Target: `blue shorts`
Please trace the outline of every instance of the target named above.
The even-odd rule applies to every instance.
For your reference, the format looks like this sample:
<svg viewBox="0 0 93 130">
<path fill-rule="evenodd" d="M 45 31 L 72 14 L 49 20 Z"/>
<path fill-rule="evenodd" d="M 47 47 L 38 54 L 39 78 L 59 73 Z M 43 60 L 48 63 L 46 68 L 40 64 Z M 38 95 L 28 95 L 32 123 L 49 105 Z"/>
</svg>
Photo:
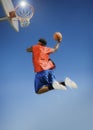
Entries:
<svg viewBox="0 0 93 130">
<path fill-rule="evenodd" d="M 35 83 L 34 81 L 35 89 L 36 94 L 39 90 L 41 88 L 44 86 L 48 86 L 50 90 L 53 88 L 52 85 L 53 81 L 56 80 L 53 70 L 44 70 L 44 71 L 36 73 L 35 78 Z"/>
</svg>

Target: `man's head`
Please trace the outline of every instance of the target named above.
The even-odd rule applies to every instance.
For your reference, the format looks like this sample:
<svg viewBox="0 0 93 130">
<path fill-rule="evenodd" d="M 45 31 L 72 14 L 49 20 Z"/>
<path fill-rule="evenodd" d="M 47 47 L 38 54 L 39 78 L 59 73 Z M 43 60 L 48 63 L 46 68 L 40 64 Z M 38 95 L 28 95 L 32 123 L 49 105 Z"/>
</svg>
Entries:
<svg viewBox="0 0 93 130">
<path fill-rule="evenodd" d="M 47 41 L 45 39 L 41 38 L 38 40 L 42 46 L 46 46 L 47 45 Z"/>
</svg>

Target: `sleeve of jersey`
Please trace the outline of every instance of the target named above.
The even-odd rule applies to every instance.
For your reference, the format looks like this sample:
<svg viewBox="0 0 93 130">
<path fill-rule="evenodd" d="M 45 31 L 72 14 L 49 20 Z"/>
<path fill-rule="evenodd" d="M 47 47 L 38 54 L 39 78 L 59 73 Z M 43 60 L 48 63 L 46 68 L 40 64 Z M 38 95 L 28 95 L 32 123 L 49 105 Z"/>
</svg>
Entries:
<svg viewBox="0 0 93 130">
<path fill-rule="evenodd" d="M 37 50 L 38 49 L 34 46 L 32 46 L 32 52 L 36 52 Z"/>
<path fill-rule="evenodd" d="M 34 48 L 32 45 L 32 51 L 33 53 L 33 48 Z"/>
<path fill-rule="evenodd" d="M 48 54 L 53 53 L 53 48 L 50 48 L 46 47 L 46 53 Z"/>
</svg>

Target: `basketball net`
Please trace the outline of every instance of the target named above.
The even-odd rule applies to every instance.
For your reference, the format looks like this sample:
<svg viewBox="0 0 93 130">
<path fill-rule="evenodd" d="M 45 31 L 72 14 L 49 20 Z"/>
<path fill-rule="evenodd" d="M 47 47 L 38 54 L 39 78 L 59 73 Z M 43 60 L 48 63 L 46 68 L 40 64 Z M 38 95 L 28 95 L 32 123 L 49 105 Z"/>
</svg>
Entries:
<svg viewBox="0 0 93 130">
<path fill-rule="evenodd" d="M 15 9 L 16 14 L 18 19 L 20 23 L 20 26 L 23 27 L 27 27 L 30 23 L 30 19 L 33 17 L 34 13 L 34 9 L 32 5 L 27 3 L 26 2 L 26 6 L 24 7 L 20 6 L 20 4 L 17 5 Z"/>
</svg>

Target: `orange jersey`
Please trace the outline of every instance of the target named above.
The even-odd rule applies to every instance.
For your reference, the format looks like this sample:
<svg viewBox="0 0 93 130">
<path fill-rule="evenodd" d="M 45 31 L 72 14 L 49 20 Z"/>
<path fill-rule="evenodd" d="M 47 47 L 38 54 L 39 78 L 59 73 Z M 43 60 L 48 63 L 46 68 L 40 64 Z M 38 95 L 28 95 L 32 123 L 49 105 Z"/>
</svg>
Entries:
<svg viewBox="0 0 93 130">
<path fill-rule="evenodd" d="M 49 53 L 50 55 L 53 51 L 53 49 L 51 48 L 49 48 L 45 46 L 39 45 L 34 45 L 36 46 L 32 46 L 32 58 L 34 67 L 34 71 L 37 72 L 41 72 L 41 71 L 50 69 L 54 68 L 54 65 L 50 59 L 49 61 Z"/>
</svg>

